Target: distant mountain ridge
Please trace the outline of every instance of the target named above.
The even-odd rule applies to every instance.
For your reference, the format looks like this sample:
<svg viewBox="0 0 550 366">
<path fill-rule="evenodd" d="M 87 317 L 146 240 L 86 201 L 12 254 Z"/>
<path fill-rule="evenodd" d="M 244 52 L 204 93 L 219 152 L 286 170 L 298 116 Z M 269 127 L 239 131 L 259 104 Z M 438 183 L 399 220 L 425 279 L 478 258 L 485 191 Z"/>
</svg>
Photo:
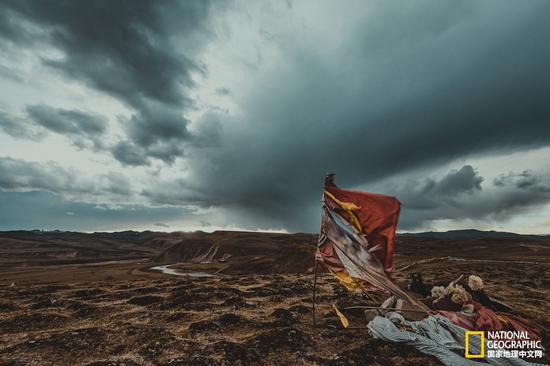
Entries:
<svg viewBox="0 0 550 366">
<path fill-rule="evenodd" d="M 550 235 L 522 234 L 508 232 L 489 230 L 464 229 L 460 230 L 434 231 L 411 233 L 398 233 L 397 236 L 402 237 L 410 237 L 440 239 L 458 240 L 479 239 L 491 238 L 496 239 L 536 240 L 550 240 Z M 211 233 L 198 230 L 191 232 L 176 231 L 172 232 L 156 231 L 147 230 L 143 231 L 126 230 L 110 232 L 93 232 L 87 233 L 74 231 L 54 230 L 8 230 L 4 231 L 0 231 L 0 234 L 10 234 L 8 233 L 21 234 L 50 235 L 78 235 L 91 237 L 98 236 L 102 237 L 125 238 L 138 238 L 142 239 L 159 234 L 163 236 L 174 234 L 174 235 L 193 236 L 206 236 L 217 233 L 237 233 L 241 232 L 246 233 L 249 231 L 231 231 L 223 230 L 215 231 Z M 301 234 L 309 234 L 307 233 L 288 233 L 288 235 Z M 269 232 L 255 232 L 258 233 L 273 234 Z"/>
<path fill-rule="evenodd" d="M 84 233 L 61 231 L 0 231 L 0 278 L 3 269 L 11 267 L 100 263 L 120 263 L 124 261 L 139 261 L 147 271 L 153 265 L 177 265 L 182 263 L 191 264 L 226 273 L 254 273 L 259 274 L 282 273 L 307 273 L 313 270 L 318 234 L 297 233 L 293 234 L 280 233 L 231 231 L 199 232 L 174 232 L 132 231 Z M 444 232 L 403 233 L 396 236 L 396 258 L 403 266 L 413 260 L 426 259 L 418 256 L 419 250 L 436 257 L 484 258 L 492 261 L 502 253 L 502 258 L 515 258 L 521 260 L 532 255 L 537 262 L 550 257 L 550 235 L 524 235 L 506 232 L 471 230 L 455 230 Z"/>
<path fill-rule="evenodd" d="M 397 235 L 402 236 L 409 236 L 423 238 L 445 239 L 456 240 L 481 239 L 485 238 L 504 239 L 529 240 L 550 240 L 550 235 L 519 234 L 518 233 L 494 231 L 494 230 L 487 231 L 472 229 L 465 229 L 463 230 L 452 230 L 441 232 L 434 231 L 414 233 L 402 233 Z"/>
</svg>

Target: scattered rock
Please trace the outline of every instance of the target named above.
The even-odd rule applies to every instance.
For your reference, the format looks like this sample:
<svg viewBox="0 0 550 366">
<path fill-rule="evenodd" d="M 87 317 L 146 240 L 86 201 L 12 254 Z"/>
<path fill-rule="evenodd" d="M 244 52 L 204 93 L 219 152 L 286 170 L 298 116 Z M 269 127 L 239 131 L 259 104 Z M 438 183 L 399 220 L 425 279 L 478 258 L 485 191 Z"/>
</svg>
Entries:
<svg viewBox="0 0 550 366">
<path fill-rule="evenodd" d="M 53 298 L 45 298 L 31 305 L 30 308 L 35 310 L 38 309 L 48 308 L 57 307 L 61 305 L 59 301 L 57 299 Z"/>
</svg>

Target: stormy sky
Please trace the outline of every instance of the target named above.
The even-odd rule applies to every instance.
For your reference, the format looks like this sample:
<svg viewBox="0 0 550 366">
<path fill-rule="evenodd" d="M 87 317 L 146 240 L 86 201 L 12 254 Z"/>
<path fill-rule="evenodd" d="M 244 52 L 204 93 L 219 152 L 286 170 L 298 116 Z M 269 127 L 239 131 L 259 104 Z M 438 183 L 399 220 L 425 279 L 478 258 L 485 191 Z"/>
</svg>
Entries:
<svg viewBox="0 0 550 366">
<path fill-rule="evenodd" d="M 516 1 L 321 1 L 44 1 L 2 0 L 0 8 L 0 229 L 56 229 L 81 231 L 235 229 L 316 232 L 319 226 L 323 176 L 335 171 L 338 186 L 397 196 L 403 205 L 399 231 L 411 231 L 474 228 L 550 234 L 550 2 L 546 0 Z"/>
</svg>

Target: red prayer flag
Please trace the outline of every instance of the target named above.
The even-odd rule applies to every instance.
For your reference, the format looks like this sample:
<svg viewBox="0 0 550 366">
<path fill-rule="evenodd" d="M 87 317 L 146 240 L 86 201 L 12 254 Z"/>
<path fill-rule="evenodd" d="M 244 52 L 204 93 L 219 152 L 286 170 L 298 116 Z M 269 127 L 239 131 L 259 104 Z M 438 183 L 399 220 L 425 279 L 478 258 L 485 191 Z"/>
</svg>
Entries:
<svg viewBox="0 0 550 366">
<path fill-rule="evenodd" d="M 380 194 L 371 193 L 339 189 L 333 182 L 333 174 L 326 177 L 325 186 L 325 191 L 329 193 L 338 201 L 355 205 L 356 207 L 351 209 L 359 224 L 362 232 L 366 237 L 369 243 L 369 248 L 379 248 L 372 252 L 380 261 L 383 265 L 386 272 L 392 272 L 395 270 L 393 260 L 394 245 L 396 229 L 401 205 L 397 198 Z"/>
</svg>

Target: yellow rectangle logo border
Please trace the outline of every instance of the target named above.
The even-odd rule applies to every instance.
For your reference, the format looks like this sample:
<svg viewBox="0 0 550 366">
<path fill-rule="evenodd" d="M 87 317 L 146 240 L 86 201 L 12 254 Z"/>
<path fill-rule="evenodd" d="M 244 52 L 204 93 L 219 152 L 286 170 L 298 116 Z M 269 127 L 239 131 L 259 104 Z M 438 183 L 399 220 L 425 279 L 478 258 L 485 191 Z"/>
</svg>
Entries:
<svg viewBox="0 0 550 366">
<path fill-rule="evenodd" d="M 466 331 L 465 334 L 465 357 L 468 358 L 483 358 L 485 357 L 485 353 L 484 344 L 485 346 L 484 337 L 484 331 Z M 481 353 L 479 354 L 475 354 L 473 355 L 469 353 L 469 336 L 472 335 L 479 335 L 481 338 Z"/>
</svg>

